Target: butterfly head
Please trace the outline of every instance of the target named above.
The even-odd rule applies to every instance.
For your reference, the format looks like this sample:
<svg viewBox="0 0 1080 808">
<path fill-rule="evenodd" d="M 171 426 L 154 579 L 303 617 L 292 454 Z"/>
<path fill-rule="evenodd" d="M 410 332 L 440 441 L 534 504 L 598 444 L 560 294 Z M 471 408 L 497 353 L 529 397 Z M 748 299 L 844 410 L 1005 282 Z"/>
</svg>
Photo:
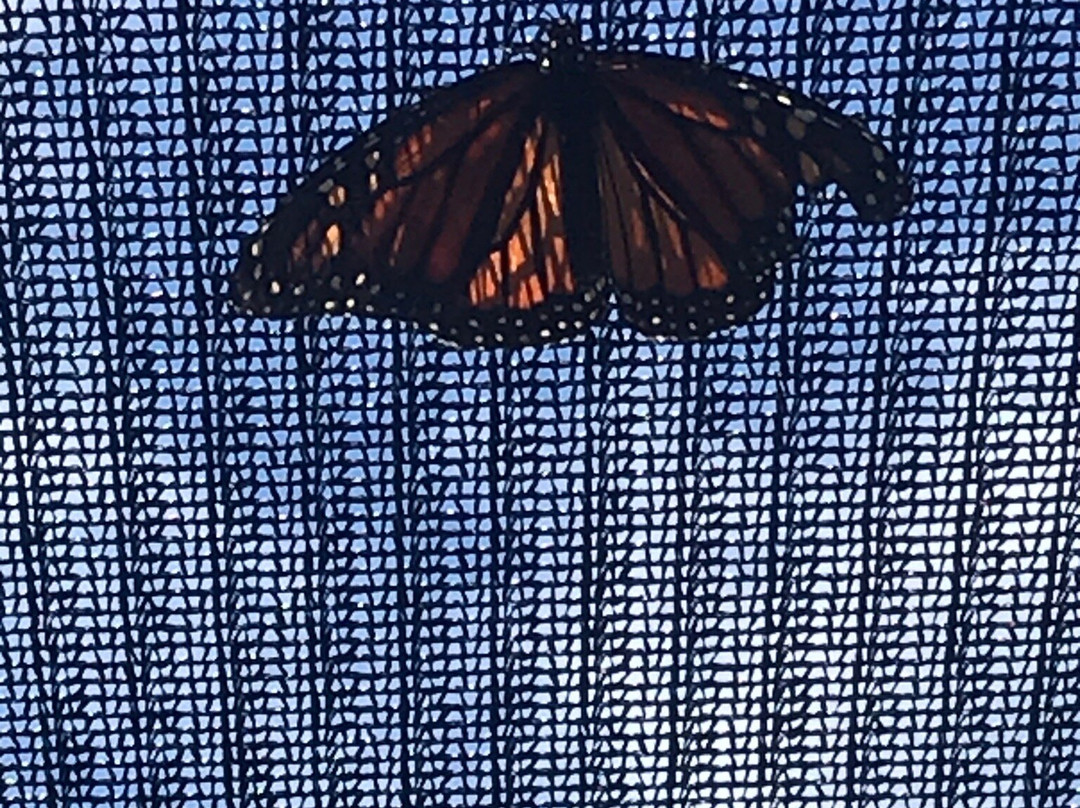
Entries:
<svg viewBox="0 0 1080 808">
<path fill-rule="evenodd" d="M 582 43 L 581 29 L 579 25 L 566 19 L 560 19 L 550 22 L 534 44 L 534 51 L 542 71 L 572 71 L 578 68 L 584 63 L 585 53 Z"/>
</svg>

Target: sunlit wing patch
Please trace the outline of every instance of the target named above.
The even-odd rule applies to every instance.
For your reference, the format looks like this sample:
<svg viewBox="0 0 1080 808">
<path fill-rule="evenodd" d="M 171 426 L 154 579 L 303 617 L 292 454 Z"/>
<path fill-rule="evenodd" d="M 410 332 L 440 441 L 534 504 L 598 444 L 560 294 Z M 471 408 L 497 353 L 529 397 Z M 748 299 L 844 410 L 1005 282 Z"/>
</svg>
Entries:
<svg viewBox="0 0 1080 808">
<path fill-rule="evenodd" d="M 462 244 L 471 224 L 467 213 L 491 180 L 490 152 L 509 147 L 514 125 L 536 86 L 538 72 L 529 64 L 512 64 L 434 93 L 417 109 L 402 110 L 324 164 L 314 175 L 283 201 L 259 231 L 245 242 L 232 282 L 232 298 L 240 309 L 268 317 L 353 310 L 386 313 L 417 284 L 437 283 L 457 268 Z"/>
<path fill-rule="evenodd" d="M 864 221 L 888 221 L 901 215 L 911 201 L 911 187 L 885 145 L 860 122 L 835 111 L 819 101 L 768 81 L 715 66 L 705 68 L 688 60 L 645 54 L 620 54 L 600 59 L 605 83 L 622 98 L 633 96 L 637 101 L 696 125 L 693 131 L 744 136 L 738 149 L 763 168 L 771 161 L 784 172 L 786 183 L 801 182 L 811 186 L 832 182 L 839 184 Z M 717 166 L 735 168 L 730 156 L 722 149 L 709 157 Z M 755 149 L 770 156 L 768 161 L 747 153 Z M 745 210 L 754 208 L 748 200 Z M 722 140 L 707 138 L 711 144 Z"/>
<path fill-rule="evenodd" d="M 511 309 L 528 309 L 540 305 L 552 294 L 571 294 L 574 290 L 574 280 L 567 252 L 565 225 L 563 218 L 560 156 L 557 150 L 557 134 L 550 124 L 545 132 L 538 119 L 524 144 L 522 159 L 506 194 L 498 229 L 495 247 L 479 267 L 469 286 L 470 303 L 481 308 L 503 307 Z"/>
<path fill-rule="evenodd" d="M 371 266 L 387 267 L 388 281 L 432 283 L 437 284 L 448 280 L 460 266 L 464 258 L 463 251 L 488 188 L 495 180 L 497 161 L 492 157 L 509 148 L 518 149 L 519 135 L 515 130 L 520 110 L 513 106 L 503 113 L 482 121 L 466 142 L 459 142 L 455 151 L 445 150 L 439 159 L 410 172 L 394 187 L 378 199 L 371 213 L 361 224 L 372 252 L 365 256 Z"/>
<path fill-rule="evenodd" d="M 465 309 L 444 304 L 426 325 L 439 336 L 457 344 L 507 346 L 550 341 L 582 333 L 605 311 L 605 302 L 596 281 L 581 285 L 573 272 L 567 241 L 559 133 L 552 122 L 537 117 L 524 140 L 513 174 L 502 196 L 493 243 L 467 282 Z"/>
<path fill-rule="evenodd" d="M 772 293 L 774 269 L 790 255 L 793 245 L 787 210 L 775 212 L 767 229 L 757 225 L 738 230 L 740 237 L 732 242 L 720 231 L 709 228 L 710 217 L 688 215 L 637 154 L 610 125 L 602 127 L 598 155 L 600 193 L 605 242 L 619 296 L 622 316 L 645 333 L 686 338 L 704 337 L 717 329 L 746 321 L 768 300 Z"/>
</svg>

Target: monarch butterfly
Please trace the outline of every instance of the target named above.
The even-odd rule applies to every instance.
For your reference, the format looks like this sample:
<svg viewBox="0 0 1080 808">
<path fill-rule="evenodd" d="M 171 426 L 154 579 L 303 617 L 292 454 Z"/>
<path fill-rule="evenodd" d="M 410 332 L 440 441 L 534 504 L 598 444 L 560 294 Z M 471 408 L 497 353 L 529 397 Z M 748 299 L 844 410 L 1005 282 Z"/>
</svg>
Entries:
<svg viewBox="0 0 1080 808">
<path fill-rule="evenodd" d="M 407 319 L 460 346 L 510 346 L 559 340 L 582 332 L 605 314 L 613 291 L 622 317 L 647 335 L 695 338 L 749 319 L 771 296 L 774 273 L 795 250 L 789 212 L 797 184 L 839 183 L 863 219 L 882 222 L 899 216 L 911 197 L 910 188 L 886 147 L 861 124 L 798 92 L 755 77 L 677 57 L 586 49 L 574 25 L 552 25 L 533 59 L 511 62 L 434 92 L 419 104 L 395 113 L 333 157 L 297 189 L 244 245 L 231 288 L 235 304 L 255 315 L 281 316 L 352 311 Z"/>
</svg>

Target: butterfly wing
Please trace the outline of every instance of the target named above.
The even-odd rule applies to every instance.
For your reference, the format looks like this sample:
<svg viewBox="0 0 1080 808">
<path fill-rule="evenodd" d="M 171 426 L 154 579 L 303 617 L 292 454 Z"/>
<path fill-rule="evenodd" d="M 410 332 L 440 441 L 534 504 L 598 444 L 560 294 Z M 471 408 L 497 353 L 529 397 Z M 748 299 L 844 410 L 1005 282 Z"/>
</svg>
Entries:
<svg viewBox="0 0 1080 808">
<path fill-rule="evenodd" d="M 582 283 L 573 270 L 567 248 L 557 124 L 543 117 L 538 100 L 542 77 L 533 65 L 520 63 L 497 68 L 433 94 L 419 107 L 399 112 L 327 162 L 282 203 L 265 225 L 245 243 L 232 283 L 233 299 L 240 308 L 260 316 L 282 316 L 349 311 L 405 318 L 458 345 L 511 345 L 566 336 L 585 330 L 604 310 L 594 284 Z"/>
<path fill-rule="evenodd" d="M 707 68 L 687 60 L 638 53 L 598 58 L 596 82 L 602 110 L 597 160 L 605 238 L 624 317 L 646 333 L 690 338 L 748 320 L 771 297 L 774 271 L 791 256 L 796 246 L 789 221 L 796 185 L 838 182 L 864 219 L 883 222 L 900 214 L 910 199 L 910 190 L 890 153 L 860 124 L 810 98 L 762 80 L 717 67 Z"/>
</svg>

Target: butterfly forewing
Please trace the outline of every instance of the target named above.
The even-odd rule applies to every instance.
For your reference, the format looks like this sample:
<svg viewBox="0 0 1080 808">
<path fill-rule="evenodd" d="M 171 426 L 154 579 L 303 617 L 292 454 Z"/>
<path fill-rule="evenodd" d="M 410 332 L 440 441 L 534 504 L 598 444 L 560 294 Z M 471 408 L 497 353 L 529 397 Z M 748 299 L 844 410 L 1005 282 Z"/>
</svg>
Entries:
<svg viewBox="0 0 1080 808">
<path fill-rule="evenodd" d="M 646 333 L 690 338 L 704 336 L 718 328 L 747 320 L 769 298 L 775 266 L 788 257 L 793 247 L 788 215 L 796 177 L 746 133 L 737 117 L 713 100 L 690 96 L 677 84 L 658 78 L 636 85 L 637 70 L 611 71 L 603 85 L 603 123 L 599 138 L 599 173 L 607 243 L 624 317 Z"/>
<path fill-rule="evenodd" d="M 233 296 L 240 307 L 258 314 L 287 316 L 364 305 L 384 310 L 397 292 L 423 284 L 439 285 L 452 275 L 471 224 L 471 210 L 493 179 L 491 153 L 519 147 L 513 129 L 529 104 L 536 84 L 536 72 L 529 65 L 512 65 L 434 94 L 421 109 L 402 111 L 329 160 L 281 204 L 261 230 L 246 242 L 233 282 Z"/>
</svg>

